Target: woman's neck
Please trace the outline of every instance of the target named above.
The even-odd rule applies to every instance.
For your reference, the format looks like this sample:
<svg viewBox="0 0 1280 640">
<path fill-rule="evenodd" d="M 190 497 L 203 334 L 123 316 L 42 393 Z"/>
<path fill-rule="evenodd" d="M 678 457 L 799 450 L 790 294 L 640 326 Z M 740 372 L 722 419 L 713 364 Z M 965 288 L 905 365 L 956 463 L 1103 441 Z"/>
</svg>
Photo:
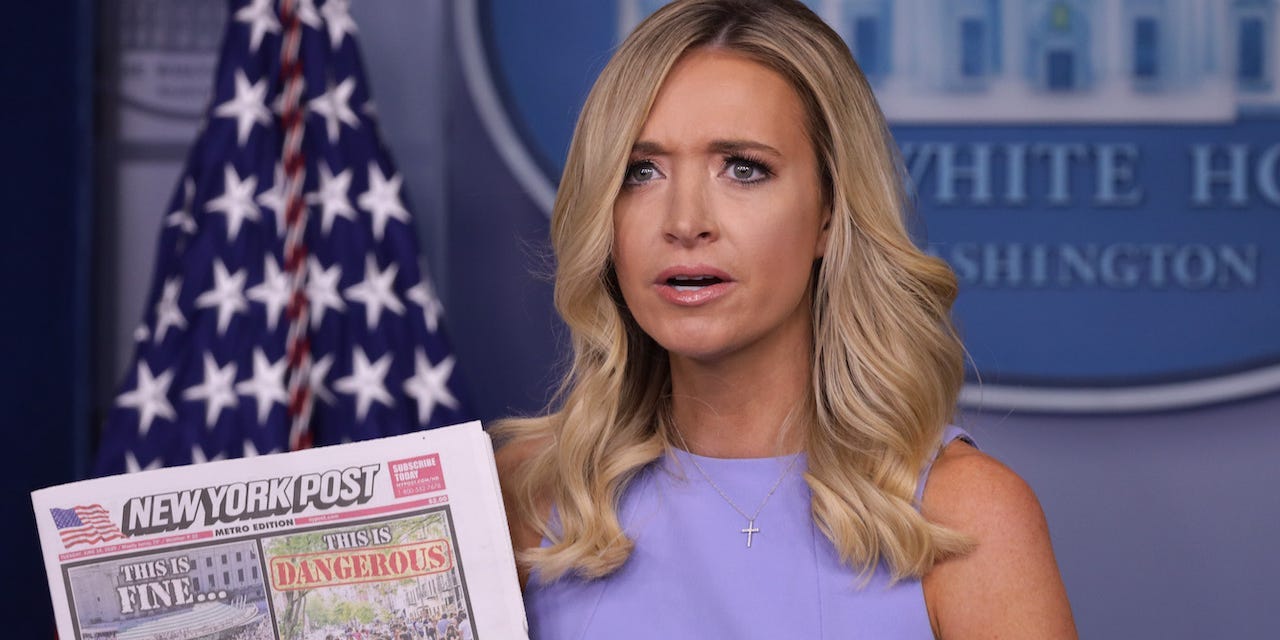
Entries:
<svg viewBox="0 0 1280 640">
<path fill-rule="evenodd" d="M 760 350 L 706 362 L 671 355 L 672 405 L 673 427 L 680 432 L 674 438 L 675 444 L 684 444 L 693 453 L 712 457 L 733 458 L 774 457 L 803 450 L 809 419 L 806 398 L 810 389 L 811 357 L 806 343 L 805 348 L 783 345 L 762 345 Z"/>
</svg>

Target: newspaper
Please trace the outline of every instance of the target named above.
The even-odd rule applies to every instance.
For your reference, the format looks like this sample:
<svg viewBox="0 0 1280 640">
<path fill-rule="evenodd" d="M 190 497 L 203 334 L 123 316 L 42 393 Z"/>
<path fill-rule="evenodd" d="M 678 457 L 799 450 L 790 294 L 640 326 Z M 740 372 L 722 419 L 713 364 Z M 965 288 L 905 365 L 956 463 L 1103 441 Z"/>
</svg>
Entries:
<svg viewBox="0 0 1280 640">
<path fill-rule="evenodd" d="M 32 496 L 59 634 L 63 640 L 301 640 L 450 637 L 498 640 L 527 637 L 527 627 L 490 441 L 477 421 L 463 425 L 376 440 L 263 457 L 225 461 L 79 482 L 35 491 Z"/>
</svg>

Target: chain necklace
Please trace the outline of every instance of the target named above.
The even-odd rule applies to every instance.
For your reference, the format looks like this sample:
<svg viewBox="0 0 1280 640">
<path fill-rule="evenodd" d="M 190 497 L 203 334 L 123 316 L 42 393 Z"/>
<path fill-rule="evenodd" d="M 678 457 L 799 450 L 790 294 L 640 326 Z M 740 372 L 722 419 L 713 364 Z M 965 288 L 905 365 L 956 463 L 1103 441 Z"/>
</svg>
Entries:
<svg viewBox="0 0 1280 640">
<path fill-rule="evenodd" d="M 794 454 L 791 461 L 783 471 L 758 506 L 752 515 L 749 515 L 734 502 L 714 481 L 698 462 L 696 454 L 692 453 L 679 428 L 673 425 L 672 431 L 676 433 L 684 450 L 690 454 L 689 459 L 703 478 L 718 494 L 725 502 L 747 521 L 747 526 L 739 531 L 747 535 L 746 548 L 751 548 L 754 534 L 759 533 L 760 529 L 754 525 L 763 509 L 800 458 L 803 451 Z"/>
</svg>

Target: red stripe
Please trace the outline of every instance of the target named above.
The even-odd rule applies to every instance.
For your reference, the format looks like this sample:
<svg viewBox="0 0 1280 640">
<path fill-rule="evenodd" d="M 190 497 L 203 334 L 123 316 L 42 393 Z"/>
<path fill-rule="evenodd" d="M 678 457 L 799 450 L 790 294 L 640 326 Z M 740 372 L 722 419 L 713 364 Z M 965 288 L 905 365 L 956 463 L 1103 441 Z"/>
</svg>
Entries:
<svg viewBox="0 0 1280 640">
<path fill-rule="evenodd" d="M 64 545 L 68 548 L 82 544 L 94 544 L 124 538 L 123 534 L 114 533 L 104 535 L 63 537 Z"/>
<path fill-rule="evenodd" d="M 64 535 L 63 540 L 87 540 L 124 538 L 123 534 L 111 531 L 105 532 L 100 532 L 94 531 L 92 532 L 85 532 L 81 534 L 69 535 Z"/>
<path fill-rule="evenodd" d="M 286 158 L 284 167 L 287 173 L 291 175 L 295 174 L 305 168 L 304 164 L 305 158 L 300 154 L 291 154 Z M 290 205 L 295 205 L 297 210 L 290 209 L 290 214 L 295 217 L 300 211 L 302 203 L 301 199 L 291 201 Z M 291 123 L 295 125 L 301 125 L 300 119 L 302 115 L 302 110 L 294 110 L 292 113 L 296 114 L 296 119 Z"/>
<path fill-rule="evenodd" d="M 309 340 L 304 334 L 294 345 L 290 345 L 287 355 L 291 367 L 299 366 L 302 362 L 303 358 L 309 355 Z"/>
<path fill-rule="evenodd" d="M 282 118 L 283 126 L 287 129 L 297 125 L 301 119 L 302 115 L 301 111 L 296 109 L 292 109 L 284 113 Z M 286 170 L 291 170 L 292 168 L 290 164 L 286 164 Z"/>
<path fill-rule="evenodd" d="M 109 523 L 106 525 L 94 524 L 73 528 L 60 530 L 61 535 L 73 535 L 88 532 L 118 532 L 119 530 L 113 525 Z"/>
<path fill-rule="evenodd" d="M 309 388 L 306 386 L 299 386 L 290 402 L 290 408 L 291 412 L 301 412 L 303 405 L 309 398 Z"/>
<path fill-rule="evenodd" d="M 284 80 L 282 123 L 285 129 L 283 159 L 286 170 L 286 193 L 290 194 L 286 207 L 286 222 L 288 229 L 284 254 L 293 289 L 288 308 L 290 327 L 286 348 L 289 365 L 290 402 L 288 408 L 291 419 L 290 444 L 293 449 L 310 447 L 311 442 L 308 422 L 311 406 L 308 371 L 310 360 L 310 347 L 307 333 L 309 321 L 307 312 L 308 304 L 306 289 L 306 260 L 308 253 L 303 241 L 307 212 L 302 193 L 302 183 L 305 177 L 305 158 L 301 151 L 302 130 L 305 122 L 299 105 L 303 64 L 298 55 L 301 35 L 301 23 L 294 0 L 282 0 L 282 23 L 287 26 L 281 51 L 281 75 Z"/>
<path fill-rule="evenodd" d="M 299 246 L 291 248 L 287 248 L 285 254 L 286 269 L 291 272 L 301 271 L 304 263 L 307 257 L 307 250 L 305 246 Z M 301 289 L 301 293 L 305 293 L 305 289 Z"/>
<path fill-rule="evenodd" d="M 110 532 L 119 530 L 110 522 L 103 523 L 95 522 L 83 526 L 59 530 L 64 535 L 73 534 L 88 531 L 105 531 Z"/>
</svg>

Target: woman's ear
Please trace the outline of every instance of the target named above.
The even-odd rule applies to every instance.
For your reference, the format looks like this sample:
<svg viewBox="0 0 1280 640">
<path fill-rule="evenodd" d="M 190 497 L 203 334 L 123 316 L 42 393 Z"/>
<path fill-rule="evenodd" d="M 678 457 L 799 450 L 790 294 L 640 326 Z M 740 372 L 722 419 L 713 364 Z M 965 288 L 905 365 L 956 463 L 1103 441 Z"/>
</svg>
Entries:
<svg viewBox="0 0 1280 640">
<path fill-rule="evenodd" d="M 822 213 L 822 222 L 815 249 L 815 260 L 825 257 L 825 253 L 829 240 L 832 217 L 832 212 L 829 207 Z"/>
</svg>

